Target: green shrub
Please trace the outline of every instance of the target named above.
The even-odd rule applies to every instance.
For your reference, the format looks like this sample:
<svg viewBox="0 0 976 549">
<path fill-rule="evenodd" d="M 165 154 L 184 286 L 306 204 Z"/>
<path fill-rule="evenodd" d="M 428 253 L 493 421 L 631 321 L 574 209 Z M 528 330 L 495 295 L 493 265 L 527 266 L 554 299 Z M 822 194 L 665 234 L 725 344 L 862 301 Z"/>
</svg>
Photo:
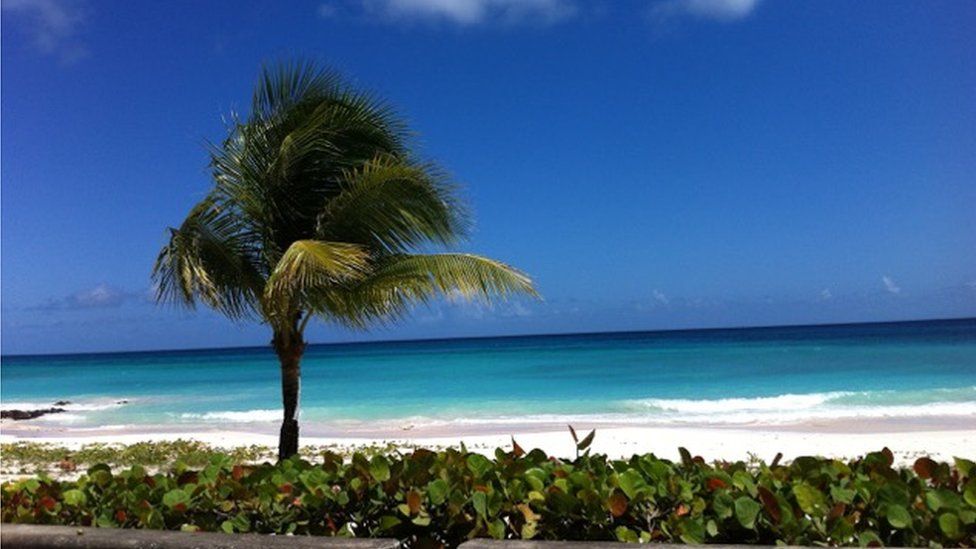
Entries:
<svg viewBox="0 0 976 549">
<path fill-rule="evenodd" d="M 296 457 L 276 465 L 237 465 L 230 455 L 214 455 L 202 470 L 178 462 L 170 472 L 150 475 L 139 464 L 116 474 L 106 465 L 95 465 L 76 481 L 57 481 L 42 475 L 2 486 L 2 521 L 11 522 L 196 530 L 393 537 L 416 544 L 455 545 L 472 537 L 814 545 L 973 546 L 976 542 L 976 467 L 972 461 L 957 458 L 953 465 L 920 458 L 912 468 L 892 468 L 892 454 L 886 450 L 849 462 L 811 457 L 798 458 L 789 464 L 708 463 L 683 451 L 679 464 L 644 454 L 620 461 L 586 453 L 569 462 L 555 459 L 538 450 L 525 453 L 516 445 L 512 452 L 496 450 L 494 460 L 461 448 L 442 451 L 417 450 L 408 454 L 353 454 L 351 460 L 327 451 L 312 463 Z"/>
</svg>

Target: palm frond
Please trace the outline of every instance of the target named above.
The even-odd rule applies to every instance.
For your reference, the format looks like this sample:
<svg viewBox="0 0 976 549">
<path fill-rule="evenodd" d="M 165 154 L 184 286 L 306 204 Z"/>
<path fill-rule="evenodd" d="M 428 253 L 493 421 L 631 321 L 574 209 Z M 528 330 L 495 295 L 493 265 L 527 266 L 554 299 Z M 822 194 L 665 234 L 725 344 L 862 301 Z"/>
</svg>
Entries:
<svg viewBox="0 0 976 549">
<path fill-rule="evenodd" d="M 292 314 L 301 310 L 310 302 L 315 302 L 319 296 L 333 287 L 363 278 L 369 266 L 369 256 L 366 250 L 354 244 L 313 240 L 301 240 L 293 243 L 284 253 L 268 279 L 263 296 L 264 314 L 272 322 L 289 320 Z"/>
<path fill-rule="evenodd" d="M 312 309 L 319 314 L 352 327 L 364 327 L 373 322 L 395 319 L 405 314 L 412 305 L 426 303 L 438 295 L 452 297 L 456 295 L 469 299 L 491 300 L 495 297 L 505 299 L 517 295 L 538 296 L 530 278 L 525 274 L 503 263 L 477 255 L 442 253 L 391 256 L 378 266 L 365 278 L 355 284 L 333 290 L 321 296 Z"/>
<path fill-rule="evenodd" d="M 255 312 L 258 297 L 264 285 L 264 278 L 261 272 L 254 235 L 243 229 L 236 215 L 224 209 L 212 194 L 196 205 L 178 229 L 170 229 L 170 241 L 160 251 L 152 273 L 156 286 L 156 300 L 194 308 L 197 299 L 231 318 L 238 319 L 250 316 Z"/>
<path fill-rule="evenodd" d="M 467 230 L 467 219 L 463 207 L 456 198 L 445 177 L 432 166 L 411 164 L 391 156 L 383 156 L 370 161 L 360 168 L 347 173 L 342 192 L 331 201 L 319 218 L 318 231 L 323 238 L 334 238 L 363 244 L 390 253 L 401 253 L 425 243 L 452 244 L 459 240 Z"/>
</svg>

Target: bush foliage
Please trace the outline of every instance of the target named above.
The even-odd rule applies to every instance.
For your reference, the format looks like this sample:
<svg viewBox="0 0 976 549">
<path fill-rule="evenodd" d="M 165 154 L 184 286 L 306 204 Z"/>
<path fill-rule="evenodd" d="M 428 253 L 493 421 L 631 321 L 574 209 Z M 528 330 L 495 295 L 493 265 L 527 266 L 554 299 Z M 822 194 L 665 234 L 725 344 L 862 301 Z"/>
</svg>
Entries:
<svg viewBox="0 0 976 549">
<path fill-rule="evenodd" d="M 676 463 L 649 455 L 636 455 L 624 461 L 587 453 L 563 462 L 537 450 L 526 453 L 515 443 L 512 451 L 496 450 L 494 460 L 463 448 L 441 451 L 417 450 L 407 454 L 353 454 L 351 460 L 327 451 L 312 463 L 298 457 L 277 464 L 239 465 L 229 455 L 214 455 L 205 467 L 196 469 L 179 462 L 167 473 L 150 474 L 139 464 L 116 474 L 107 465 L 95 465 L 75 481 L 58 481 L 43 475 L 6 484 L 2 487 L 2 521 L 11 522 L 146 528 L 400 538 L 415 546 L 453 546 L 473 537 L 709 543 L 946 546 L 976 546 L 976 464 L 958 457 L 952 465 L 921 457 L 912 468 L 894 468 L 891 451 L 884 450 L 850 462 L 810 457 L 799 458 L 787 464 L 707 462 L 682 450 L 682 460 Z M 592 436 L 577 443 L 584 451 Z"/>
</svg>

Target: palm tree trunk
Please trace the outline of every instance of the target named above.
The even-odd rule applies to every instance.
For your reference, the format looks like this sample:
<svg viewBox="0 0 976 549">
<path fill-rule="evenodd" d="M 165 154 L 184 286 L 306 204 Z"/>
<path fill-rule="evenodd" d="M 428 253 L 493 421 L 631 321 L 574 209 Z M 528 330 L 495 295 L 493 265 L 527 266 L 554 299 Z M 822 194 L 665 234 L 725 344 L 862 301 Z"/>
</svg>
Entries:
<svg viewBox="0 0 976 549">
<path fill-rule="evenodd" d="M 279 358 L 281 370 L 283 412 L 283 420 L 280 431 L 279 442 L 279 460 L 284 460 L 298 453 L 299 431 L 298 418 L 300 387 L 300 362 L 305 346 L 301 336 L 276 332 L 272 343 Z"/>
</svg>

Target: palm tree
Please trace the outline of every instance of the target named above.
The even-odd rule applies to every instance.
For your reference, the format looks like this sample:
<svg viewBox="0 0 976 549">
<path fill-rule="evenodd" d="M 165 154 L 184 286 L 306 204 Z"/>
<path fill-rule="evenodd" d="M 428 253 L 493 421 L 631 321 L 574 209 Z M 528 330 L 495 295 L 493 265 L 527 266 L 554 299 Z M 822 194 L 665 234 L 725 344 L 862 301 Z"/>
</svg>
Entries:
<svg viewBox="0 0 976 549">
<path fill-rule="evenodd" d="M 444 294 L 486 299 L 536 293 L 528 276 L 489 257 L 458 253 L 419 253 L 453 245 L 467 233 L 466 213 L 446 175 L 433 164 L 419 161 L 409 150 L 406 127 L 385 103 L 351 88 L 335 73 L 308 63 L 286 63 L 262 69 L 247 119 L 232 115 L 224 142 L 209 147 L 213 188 L 191 211 L 179 227 L 169 229 L 169 240 L 159 253 L 153 271 L 158 300 L 193 308 L 199 301 L 234 320 L 259 320 L 272 328 L 272 345 L 280 361 L 284 415 L 279 442 L 279 460 L 297 454 L 300 363 L 305 347 L 304 330 L 314 317 L 356 329 L 402 317 L 414 305 Z"/>
</svg>

